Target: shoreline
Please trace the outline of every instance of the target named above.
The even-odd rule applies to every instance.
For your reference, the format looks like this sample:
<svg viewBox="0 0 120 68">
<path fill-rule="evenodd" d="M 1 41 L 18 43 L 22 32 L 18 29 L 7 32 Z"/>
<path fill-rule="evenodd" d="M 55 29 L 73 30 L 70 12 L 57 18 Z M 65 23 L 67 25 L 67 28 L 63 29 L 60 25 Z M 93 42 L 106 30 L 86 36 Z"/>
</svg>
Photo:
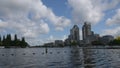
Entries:
<svg viewBox="0 0 120 68">
<path fill-rule="evenodd" d="M 42 47 L 29 47 L 23 48 L 19 47 L 15 47 L 3 48 L 5 47 L 0 48 L 1 49 L 12 49 L 10 48 L 15 49 L 17 49 L 22 48 L 20 49 L 33 48 L 64 48 L 68 47 L 71 48 L 75 48 L 73 47 L 77 48 L 90 49 L 120 49 L 120 46 L 67 46 L 61 47 L 57 46 L 53 47 L 44 47 L 40 46 Z"/>
</svg>

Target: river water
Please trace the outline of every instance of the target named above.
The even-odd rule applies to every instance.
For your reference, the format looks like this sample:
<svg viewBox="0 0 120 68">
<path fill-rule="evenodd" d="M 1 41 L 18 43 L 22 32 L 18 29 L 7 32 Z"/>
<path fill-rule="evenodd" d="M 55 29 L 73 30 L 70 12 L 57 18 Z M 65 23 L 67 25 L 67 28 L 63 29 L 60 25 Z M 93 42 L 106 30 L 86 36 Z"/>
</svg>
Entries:
<svg viewBox="0 0 120 68">
<path fill-rule="evenodd" d="M 63 47 L 65 48 L 50 48 L 46 49 L 48 50 L 46 54 L 45 48 L 21 48 L 13 49 L 15 48 L 7 49 L 0 49 L 0 68 L 120 68 L 120 50 L 118 49 L 94 49 L 90 48 L 92 49 L 85 48 L 71 47 L 72 48 L 68 47 Z"/>
</svg>

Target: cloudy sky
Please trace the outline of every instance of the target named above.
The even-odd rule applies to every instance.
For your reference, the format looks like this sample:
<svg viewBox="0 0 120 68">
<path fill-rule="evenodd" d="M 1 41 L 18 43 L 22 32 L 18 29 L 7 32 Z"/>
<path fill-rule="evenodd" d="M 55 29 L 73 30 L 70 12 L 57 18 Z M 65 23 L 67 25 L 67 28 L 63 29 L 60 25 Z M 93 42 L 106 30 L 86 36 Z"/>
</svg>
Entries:
<svg viewBox="0 0 120 68">
<path fill-rule="evenodd" d="M 85 21 L 90 22 L 92 25 L 92 29 L 95 33 L 99 33 L 101 36 L 107 34 L 115 36 L 115 37 L 120 35 L 120 0 L 0 0 L 0 32 L 1 36 L 8 34 L 11 34 L 13 37 L 16 33 L 20 39 L 20 37 L 25 37 L 27 42 L 31 45 L 37 45 L 42 44 L 48 42 L 55 41 L 53 40 L 59 39 L 63 40 L 68 37 L 67 36 L 69 33 L 69 31 L 75 23 L 76 24 L 80 27 L 80 33 L 81 31 L 81 27 Z"/>
</svg>

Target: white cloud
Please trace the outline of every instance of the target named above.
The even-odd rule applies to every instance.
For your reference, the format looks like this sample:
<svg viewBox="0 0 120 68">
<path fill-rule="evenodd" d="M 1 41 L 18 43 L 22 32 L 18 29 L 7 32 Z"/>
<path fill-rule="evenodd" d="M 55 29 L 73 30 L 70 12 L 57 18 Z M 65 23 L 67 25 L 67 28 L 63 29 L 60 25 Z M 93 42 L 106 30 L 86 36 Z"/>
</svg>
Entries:
<svg viewBox="0 0 120 68">
<path fill-rule="evenodd" d="M 51 35 L 52 36 L 48 37 L 47 42 L 54 42 L 55 38 Z"/>
<path fill-rule="evenodd" d="M 61 40 L 65 41 L 63 40 L 67 39 L 68 36 L 66 35 L 65 34 Z"/>
<path fill-rule="evenodd" d="M 93 23 L 91 24 L 96 24 L 97 23 L 103 18 L 105 14 L 104 11 L 109 10 L 107 9 L 111 9 L 115 7 L 116 7 L 117 4 L 119 4 L 120 0 L 110 0 L 112 1 L 108 0 L 68 0 L 68 2 L 72 9 L 73 17 L 74 22 L 78 23 L 82 23 L 86 21 Z"/>
<path fill-rule="evenodd" d="M 6 22 L 2 22 L 4 21 L 0 20 L 0 27 L 1 29 L 8 26 L 8 23 Z"/>
<path fill-rule="evenodd" d="M 120 27 L 116 27 L 112 29 L 109 29 L 103 30 L 102 35 L 112 35 L 116 37 L 116 36 L 120 36 Z"/>
<path fill-rule="evenodd" d="M 48 33 L 50 29 L 48 23 L 46 22 L 51 22 L 54 26 L 55 28 L 59 30 L 58 28 L 60 28 L 60 30 L 62 30 L 67 26 L 70 24 L 70 20 L 62 16 L 56 16 L 51 9 L 44 5 L 41 0 L 11 0 L 13 1 L 9 0 L 0 0 L 0 27 L 3 31 L 0 32 L 2 33 L 4 31 L 14 33 L 12 34 L 16 33 L 20 35 L 20 36 L 24 36 L 28 38 L 38 38 L 36 37 L 42 34 Z"/>
<path fill-rule="evenodd" d="M 56 37 L 52 35 L 51 35 L 47 38 L 46 43 L 49 42 L 54 42 L 56 40 L 63 40 L 64 41 L 67 37 L 67 35 L 64 35 L 60 37 L 61 36 L 57 37 Z"/>
<path fill-rule="evenodd" d="M 120 24 L 120 10 L 119 8 L 116 12 L 116 13 L 112 18 L 108 18 L 106 22 L 107 25 L 111 25 Z"/>
</svg>

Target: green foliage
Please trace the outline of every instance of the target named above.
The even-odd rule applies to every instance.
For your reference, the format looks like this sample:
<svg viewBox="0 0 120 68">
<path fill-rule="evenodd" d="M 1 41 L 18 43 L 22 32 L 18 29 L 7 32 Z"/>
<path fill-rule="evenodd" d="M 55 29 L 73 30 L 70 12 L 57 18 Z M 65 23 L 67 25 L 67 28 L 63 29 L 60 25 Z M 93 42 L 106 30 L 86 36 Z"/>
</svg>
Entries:
<svg viewBox="0 0 120 68">
<path fill-rule="evenodd" d="M 20 43 L 22 48 L 26 48 L 24 47 L 28 46 L 28 43 L 25 42 L 25 38 L 23 36 L 21 43 Z"/>
<path fill-rule="evenodd" d="M 64 45 L 62 44 L 57 44 L 57 47 L 64 47 Z"/>
<path fill-rule="evenodd" d="M 116 40 L 120 40 L 120 36 L 119 35 L 116 39 Z"/>
<path fill-rule="evenodd" d="M 116 39 L 112 41 L 108 44 L 111 45 L 120 45 L 120 39 Z"/>
<path fill-rule="evenodd" d="M 92 45 L 101 45 L 103 44 L 99 41 L 94 41 L 93 40 Z"/>
<path fill-rule="evenodd" d="M 3 39 L 2 41 L 0 36 L 0 46 L 5 46 L 6 48 L 13 47 L 19 47 L 24 48 L 28 46 L 28 43 L 26 42 L 24 37 L 23 36 L 22 40 L 17 39 L 17 35 L 14 36 L 14 40 L 11 39 L 11 35 L 9 33 L 6 37 L 6 39 L 4 35 L 3 37 Z"/>
<path fill-rule="evenodd" d="M 17 35 L 15 33 L 14 40 L 18 40 L 17 37 Z"/>
<path fill-rule="evenodd" d="M 71 45 L 77 45 L 79 44 L 75 41 L 73 41 L 72 40 Z"/>
</svg>

